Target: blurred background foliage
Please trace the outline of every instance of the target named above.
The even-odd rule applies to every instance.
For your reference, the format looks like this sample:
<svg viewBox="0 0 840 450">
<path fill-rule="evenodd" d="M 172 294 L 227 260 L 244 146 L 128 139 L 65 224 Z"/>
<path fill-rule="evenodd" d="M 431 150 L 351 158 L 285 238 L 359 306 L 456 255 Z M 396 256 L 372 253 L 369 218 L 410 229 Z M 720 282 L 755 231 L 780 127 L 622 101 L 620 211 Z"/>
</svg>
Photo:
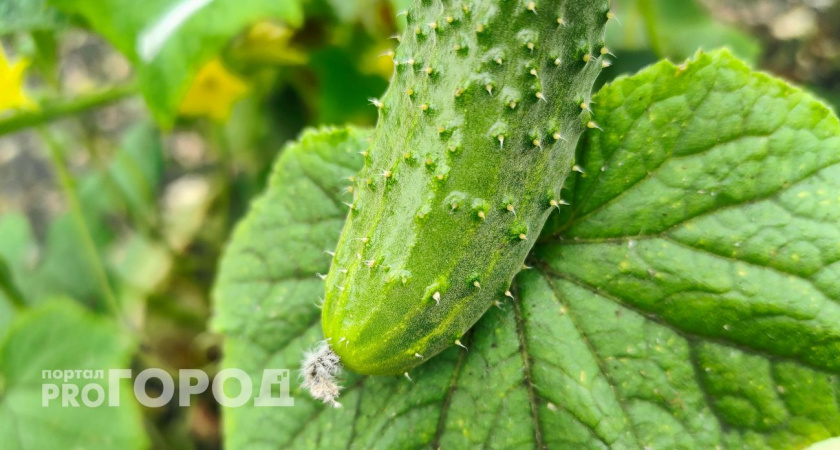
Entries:
<svg viewBox="0 0 840 450">
<path fill-rule="evenodd" d="M 58 299 L 66 299 L 116 323 L 136 343 L 131 356 L 133 368 L 160 367 L 176 374 L 179 368 L 202 368 L 213 374 L 220 358 L 218 338 L 208 331 L 209 295 L 218 257 L 234 224 L 261 190 L 277 150 L 307 126 L 350 123 L 372 127 L 377 113 L 370 101 L 383 93 L 393 70 L 391 55 L 408 0 L 143 0 L 0 0 L 0 329 L 0 336 L 13 333 L 15 319 Z M 698 50 L 727 46 L 753 65 L 796 82 L 840 106 L 840 0 L 612 0 L 619 21 L 610 25 L 607 44 L 614 56 L 599 85 L 665 57 L 680 62 Z M 189 408 L 144 409 L 136 427 L 157 448 L 219 448 L 219 411 L 208 394 Z M 0 367 L 0 407 L 4 398 L 9 368 Z M 55 314 L 41 315 L 57 321 Z"/>
</svg>

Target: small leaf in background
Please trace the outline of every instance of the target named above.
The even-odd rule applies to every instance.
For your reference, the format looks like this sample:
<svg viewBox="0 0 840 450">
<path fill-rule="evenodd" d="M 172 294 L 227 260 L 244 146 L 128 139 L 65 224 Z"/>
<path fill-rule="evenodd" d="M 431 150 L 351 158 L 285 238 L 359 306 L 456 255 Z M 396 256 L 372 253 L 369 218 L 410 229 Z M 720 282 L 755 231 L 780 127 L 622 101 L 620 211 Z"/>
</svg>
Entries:
<svg viewBox="0 0 840 450">
<path fill-rule="evenodd" d="M 86 251 L 83 235 L 70 214 L 62 214 L 49 223 L 45 240 L 36 265 L 32 268 L 31 275 L 21 287 L 30 301 L 37 304 L 57 296 L 66 296 L 91 306 L 100 304 L 106 294 L 103 287 L 96 282 L 96 274 L 95 263 Z M 112 233 L 101 226 L 102 222 L 87 222 L 101 225 L 90 229 L 97 249 L 104 248 L 113 241 Z"/>
<path fill-rule="evenodd" d="M 536 249 L 532 268 L 517 277 L 516 300 L 489 310 L 464 340 L 470 352 L 453 347 L 412 372 L 413 383 L 402 377 L 360 377 L 347 373 L 341 410 L 323 406 L 293 385 L 294 408 L 225 408 L 226 443 L 229 447 L 272 448 L 418 448 L 530 447 L 569 448 L 797 448 L 840 434 L 840 273 L 840 200 L 840 125 L 831 112 L 808 95 L 766 75 L 753 72 L 726 52 L 716 52 L 679 67 L 665 62 L 608 86 L 592 100 L 602 132 L 591 133 L 578 161 L 584 171 L 565 193 L 572 205 L 557 216 Z M 303 352 L 322 338 L 318 303 L 324 287 L 315 275 L 329 270 L 329 255 L 345 216 L 342 178 L 351 175 L 361 162 L 347 157 L 365 145 L 352 135 L 332 133 L 308 134 L 280 156 L 268 190 L 238 227 L 222 261 L 215 291 L 215 328 L 226 335 L 224 366 L 243 368 L 258 382 L 264 368 L 297 368 Z"/>
<path fill-rule="evenodd" d="M 709 50 L 725 46 L 729 47 L 737 56 L 749 62 L 755 62 L 762 51 L 758 40 L 736 28 L 714 21 L 708 12 L 694 0 L 616 0 L 613 5 L 616 12 L 621 19 L 621 25 L 615 23 L 609 27 L 607 41 L 619 49 L 638 50 L 649 48 L 661 57 L 682 60 L 690 56 L 699 49 Z"/>
<path fill-rule="evenodd" d="M 29 98 L 25 91 L 24 82 L 24 75 L 29 63 L 23 59 L 19 59 L 13 63 L 8 60 L 2 46 L 0 46 L 0 113 L 14 109 L 36 109 L 37 105 Z"/>
<path fill-rule="evenodd" d="M 376 110 L 368 100 L 372 97 L 378 97 L 386 90 L 388 81 L 377 74 L 366 74 L 360 72 L 354 55 L 346 49 L 331 46 L 312 53 L 310 66 L 315 73 L 319 84 L 318 88 L 317 107 L 318 112 L 317 123 L 324 124 L 338 124 L 347 122 L 364 124 L 375 120 Z"/>
<path fill-rule="evenodd" d="M 294 34 L 294 30 L 283 24 L 270 21 L 262 21 L 251 26 L 231 47 L 231 58 L 236 60 L 281 66 L 306 64 L 309 56 L 303 51 L 295 47 L 291 40 Z"/>
<path fill-rule="evenodd" d="M 323 2 L 329 11 L 329 15 L 335 18 L 341 24 L 357 24 L 364 28 L 370 35 L 381 35 L 384 31 L 392 32 L 398 27 L 404 26 L 404 20 L 401 21 L 397 14 L 407 9 L 412 0 L 327 0 Z M 316 2 L 310 2 L 307 6 L 307 15 L 312 14 L 314 9 L 322 7 Z M 397 22 L 402 22 L 398 26 Z"/>
<path fill-rule="evenodd" d="M 17 309 L 27 304 L 21 291 L 18 287 L 11 267 L 6 261 L 2 254 L 0 254 L 0 335 L 2 335 L 9 324 L 13 321 Z"/>
<path fill-rule="evenodd" d="M 15 314 L 13 305 L 19 303 L 14 297 L 19 297 L 19 300 L 28 303 L 27 297 L 24 293 L 23 285 L 27 280 L 27 273 L 25 269 L 30 266 L 33 254 L 37 249 L 37 245 L 28 221 L 27 217 L 19 213 L 4 213 L 0 218 L 0 265 L 6 264 L 6 271 L 0 266 L 0 278 L 4 279 L 0 283 L 0 336 L 3 336 L 5 331 L 14 318 Z"/>
<path fill-rule="evenodd" d="M 279 1 L 271 0 L 184 0 L 174 3 L 167 0 L 154 0 L 138 2 L 127 2 L 120 0 L 52 0 L 54 5 L 65 12 L 83 17 L 94 30 L 102 34 L 133 63 L 137 71 L 143 94 L 155 118 L 164 126 L 171 126 L 181 103 L 192 81 L 201 68 L 218 55 L 234 36 L 252 24 L 262 20 L 278 20 L 292 27 L 300 26 L 304 17 L 300 0 Z"/>
<path fill-rule="evenodd" d="M 108 369 L 128 368 L 134 345 L 112 322 L 90 314 L 68 300 L 47 304 L 19 315 L 0 346 L 0 377 L 5 381 L 0 386 L 0 439 L 4 448 L 12 450 L 62 448 L 111 448 L 142 449 L 148 446 L 139 407 L 127 382 L 120 383 L 120 407 L 108 406 Z M 80 389 L 88 383 L 99 384 L 106 394 L 103 405 L 96 407 L 63 407 L 60 398 L 52 401 L 47 407 L 42 406 L 42 383 L 57 383 L 61 389 L 62 380 L 42 379 L 42 371 L 66 370 L 103 370 L 107 378 L 98 380 L 74 379 L 66 382 Z"/>
<path fill-rule="evenodd" d="M 220 122 L 225 121 L 229 116 L 234 106 L 248 91 L 247 85 L 239 78 L 226 69 L 218 58 L 212 60 L 199 70 L 182 101 L 178 111 L 184 116 L 206 116 Z"/>
<path fill-rule="evenodd" d="M 81 210 L 97 252 L 115 289 L 121 282 L 133 287 L 144 273 L 152 277 L 149 284 L 161 278 L 158 268 L 168 268 L 171 264 L 160 243 L 151 242 L 156 238 L 160 238 L 159 223 L 162 219 L 157 210 L 157 197 L 163 178 L 163 149 L 158 130 L 149 121 L 142 121 L 126 130 L 119 146 L 100 170 L 88 172 L 78 178 L 77 189 Z M 57 296 L 67 296 L 88 305 L 98 305 L 105 294 L 101 285 L 96 280 L 95 262 L 91 260 L 78 226 L 67 213 L 61 213 L 46 224 L 46 234 L 40 246 L 30 229 L 29 219 L 25 215 L 17 213 L 4 213 L 0 219 L 0 253 L 10 265 L 17 285 L 29 303 L 37 304 Z M 114 226 L 120 216 L 131 218 L 139 230 L 134 233 Z M 126 261 L 144 262 L 144 266 L 130 269 L 123 266 Z M 152 259 L 161 263 L 158 267 L 153 267 Z"/>
<path fill-rule="evenodd" d="M 150 227 L 154 226 L 156 218 L 156 198 L 163 180 L 164 164 L 164 152 L 160 133 L 150 121 L 144 121 L 133 126 L 124 132 L 121 140 L 120 147 L 114 155 L 108 168 L 108 175 L 112 180 L 125 207 L 136 220 L 134 222 Z"/>
<path fill-rule="evenodd" d="M 65 22 L 59 12 L 47 5 L 47 0 L 3 0 L 0 4 L 0 36 L 17 32 L 34 31 L 41 31 L 55 28 Z"/>
</svg>

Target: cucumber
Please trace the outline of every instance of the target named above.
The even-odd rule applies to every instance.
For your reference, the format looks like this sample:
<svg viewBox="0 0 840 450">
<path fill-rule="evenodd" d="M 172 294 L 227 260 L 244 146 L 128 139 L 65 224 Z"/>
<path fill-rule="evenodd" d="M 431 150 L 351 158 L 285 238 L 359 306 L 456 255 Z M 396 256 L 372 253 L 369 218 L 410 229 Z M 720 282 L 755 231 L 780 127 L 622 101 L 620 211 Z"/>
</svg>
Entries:
<svg viewBox="0 0 840 450">
<path fill-rule="evenodd" d="M 365 375 L 403 374 L 457 342 L 491 305 L 504 298 L 551 211 L 562 204 L 561 187 L 573 164 L 575 146 L 582 131 L 595 125 L 588 109 L 592 85 L 605 62 L 604 28 L 611 15 L 607 0 L 466 0 L 417 0 L 406 14 L 407 26 L 394 57 L 397 70 L 384 98 L 372 101 L 380 112 L 369 150 L 363 153 L 366 163 L 347 189 L 355 195 L 327 279 L 322 324 L 329 348 L 308 358 L 315 361 L 335 353 L 346 368 Z M 312 372 L 328 373 L 333 367 L 308 365 Z"/>
</svg>

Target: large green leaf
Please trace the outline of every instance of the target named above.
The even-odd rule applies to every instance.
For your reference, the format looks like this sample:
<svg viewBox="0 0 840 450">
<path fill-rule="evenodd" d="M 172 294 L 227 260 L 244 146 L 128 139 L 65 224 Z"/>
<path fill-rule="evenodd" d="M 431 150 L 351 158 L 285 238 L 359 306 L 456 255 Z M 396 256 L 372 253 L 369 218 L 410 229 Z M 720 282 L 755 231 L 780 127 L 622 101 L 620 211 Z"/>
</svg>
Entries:
<svg viewBox="0 0 840 450">
<path fill-rule="evenodd" d="M 174 2 L 167 0 L 151 0 L 132 2 L 121 0 L 51 0 L 59 9 L 83 17 L 93 29 L 104 36 L 135 64 L 144 96 L 156 118 L 164 124 L 171 124 L 180 103 L 197 71 L 223 48 L 231 38 L 246 26 L 262 19 L 277 19 L 297 27 L 303 20 L 301 0 L 181 0 Z"/>
<path fill-rule="evenodd" d="M 593 99 L 595 116 L 601 128 L 581 148 L 579 164 L 584 172 L 565 191 L 570 203 L 551 224 L 525 272 L 517 279 L 516 300 L 491 309 L 463 340 L 470 350 L 451 348 L 410 374 L 414 382 L 401 377 L 358 377 L 348 374 L 341 399 L 344 409 L 324 408 L 293 385 L 294 408 L 234 408 L 224 410 L 227 445 L 238 448 L 416 448 L 530 447 L 569 448 L 790 448 L 840 435 L 840 287 L 837 283 L 840 254 L 840 124 L 827 108 L 804 93 L 770 77 L 751 71 L 726 52 L 716 52 L 679 67 L 664 62 L 610 85 Z M 262 368 L 297 368 L 302 352 L 322 338 L 317 304 L 323 288 L 315 275 L 327 271 L 330 258 L 321 252 L 332 247 L 344 216 L 341 177 L 350 175 L 359 162 L 345 156 L 360 145 L 355 133 L 333 132 L 317 138 L 311 133 L 281 157 L 268 190 L 237 230 L 223 260 L 215 294 L 215 327 L 226 335 L 225 366 L 244 368 L 259 381 Z"/>
<path fill-rule="evenodd" d="M 0 440 L 4 449 L 101 448 L 145 448 L 148 444 L 144 431 L 139 407 L 135 401 L 128 383 L 121 383 L 120 406 L 108 407 L 108 369 L 128 368 L 134 344 L 110 322 L 86 312 L 71 302 L 63 301 L 44 305 L 34 310 L 19 315 L 0 347 Z M 42 384 L 58 383 L 60 389 L 64 381 L 42 378 L 42 371 L 104 370 L 105 379 L 72 379 L 66 384 L 76 386 L 80 390 L 91 382 L 100 385 L 107 396 L 100 407 L 86 407 L 80 398 L 75 399 L 79 406 L 62 406 L 61 398 L 51 401 L 46 407 L 42 406 Z M 95 400 L 95 393 L 89 399 Z"/>
<path fill-rule="evenodd" d="M 652 439 L 654 428 L 668 426 L 699 438 L 719 439 L 732 445 L 796 446 L 840 433 L 840 233 L 840 124 L 828 108 L 808 95 L 770 76 L 752 72 L 726 52 L 715 52 L 681 67 L 665 62 L 608 86 L 597 95 L 596 118 L 605 132 L 590 134 L 579 162 L 583 169 L 570 188 L 570 206 L 556 221 L 551 236 L 534 253 L 545 274 L 528 283 L 561 302 L 602 368 L 600 377 L 611 384 L 628 422 L 648 421 L 633 427 L 640 440 Z"/>
</svg>

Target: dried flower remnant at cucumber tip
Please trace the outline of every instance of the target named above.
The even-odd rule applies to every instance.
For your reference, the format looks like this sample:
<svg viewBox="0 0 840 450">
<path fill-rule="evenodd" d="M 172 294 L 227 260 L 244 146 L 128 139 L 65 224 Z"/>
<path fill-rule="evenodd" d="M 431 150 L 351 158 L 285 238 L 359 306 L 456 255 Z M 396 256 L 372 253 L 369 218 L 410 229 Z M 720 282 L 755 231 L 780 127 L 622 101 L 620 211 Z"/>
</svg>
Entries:
<svg viewBox="0 0 840 450">
<path fill-rule="evenodd" d="M 341 371 L 341 365 L 338 356 L 334 353 L 326 342 L 322 342 L 315 350 L 306 352 L 301 370 L 304 380 L 302 387 L 310 391 L 311 395 L 316 399 L 320 400 L 337 408 L 341 408 L 341 404 L 335 400 L 339 395 L 340 388 L 337 378 Z"/>
</svg>

